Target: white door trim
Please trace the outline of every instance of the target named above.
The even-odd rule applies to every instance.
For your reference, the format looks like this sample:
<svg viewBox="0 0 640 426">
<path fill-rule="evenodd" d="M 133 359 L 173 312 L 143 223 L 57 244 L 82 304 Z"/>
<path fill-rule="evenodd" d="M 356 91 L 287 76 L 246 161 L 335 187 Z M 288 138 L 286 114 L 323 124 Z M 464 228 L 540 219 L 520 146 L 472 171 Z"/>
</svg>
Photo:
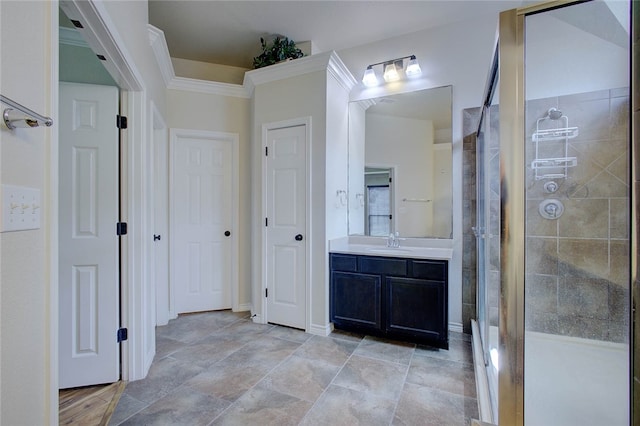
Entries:
<svg viewBox="0 0 640 426">
<path fill-rule="evenodd" d="M 260 256 L 261 266 L 261 289 L 260 293 L 261 303 L 261 316 L 254 318 L 254 322 L 268 323 L 267 301 L 265 295 L 267 284 L 267 264 L 265 260 L 267 251 L 267 234 L 263 219 L 267 217 L 267 181 L 266 177 L 267 169 L 265 150 L 267 143 L 267 135 L 269 131 L 288 127 L 305 126 L 306 160 L 306 171 L 305 206 L 306 210 L 305 239 L 304 238 L 306 255 L 305 264 L 306 268 L 305 285 L 306 290 L 305 313 L 305 331 L 309 331 L 311 322 L 311 291 L 310 287 L 312 272 L 312 264 L 309 260 L 313 257 L 311 241 L 312 237 L 311 224 L 312 215 L 311 204 L 311 186 L 312 178 L 311 155 L 311 130 L 312 118 L 308 116 L 263 124 L 261 132 L 261 156 L 262 196 L 261 205 L 262 231 L 261 235 L 262 243 Z"/>
<path fill-rule="evenodd" d="M 174 190 L 173 186 L 175 166 L 174 163 L 174 151 L 177 140 L 182 137 L 223 140 L 231 143 L 232 147 L 232 222 L 231 243 L 232 247 L 231 254 L 232 261 L 231 274 L 232 300 L 232 311 L 240 311 L 239 300 L 239 199 L 239 135 L 235 133 L 186 129 L 171 128 L 169 142 L 169 204 L 170 208 L 169 241 L 174 233 L 175 226 L 173 219 L 175 216 L 173 209 L 172 195 Z M 170 299 L 169 303 L 172 308 L 175 307 L 175 285 L 171 282 L 172 272 L 170 268 L 169 273 L 169 295 Z M 170 259 L 174 259 L 174 245 L 170 243 Z"/>
<path fill-rule="evenodd" d="M 50 4 L 50 32 L 49 36 L 50 44 L 50 56 L 51 60 L 49 72 L 50 78 L 49 84 L 50 92 L 48 112 L 49 110 L 54 121 L 54 127 L 47 131 L 50 141 L 48 186 L 45 182 L 43 201 L 45 207 L 43 210 L 48 211 L 48 222 L 44 221 L 49 230 L 48 235 L 49 269 L 49 335 L 49 365 L 48 412 L 49 424 L 57 425 L 59 421 L 59 314 L 59 238 L 58 229 L 59 189 L 59 139 L 57 130 L 59 102 L 59 11 L 58 2 L 54 0 Z"/>
</svg>

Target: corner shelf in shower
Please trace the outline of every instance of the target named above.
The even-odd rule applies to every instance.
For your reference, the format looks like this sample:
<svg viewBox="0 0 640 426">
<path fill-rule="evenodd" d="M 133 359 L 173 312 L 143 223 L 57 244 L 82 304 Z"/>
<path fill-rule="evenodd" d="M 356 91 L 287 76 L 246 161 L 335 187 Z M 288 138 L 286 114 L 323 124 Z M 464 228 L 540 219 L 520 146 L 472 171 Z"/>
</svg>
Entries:
<svg viewBox="0 0 640 426">
<path fill-rule="evenodd" d="M 568 118 L 555 108 L 550 108 L 544 117 L 538 119 L 536 123 L 536 130 L 532 136 L 532 140 L 535 144 L 535 158 L 531 163 L 531 167 L 535 172 L 535 180 L 548 179 L 562 179 L 567 177 L 569 167 L 575 167 L 577 164 L 577 158 L 568 156 L 568 140 L 578 136 L 578 127 L 569 127 Z M 546 151 L 545 148 L 551 147 L 557 150 L 557 143 L 561 141 L 564 145 L 564 157 L 546 157 L 541 155 L 541 151 Z M 540 128 L 541 122 L 548 121 L 561 121 L 564 126 L 560 127 L 545 129 Z M 552 145 L 547 145 L 548 141 Z"/>
</svg>

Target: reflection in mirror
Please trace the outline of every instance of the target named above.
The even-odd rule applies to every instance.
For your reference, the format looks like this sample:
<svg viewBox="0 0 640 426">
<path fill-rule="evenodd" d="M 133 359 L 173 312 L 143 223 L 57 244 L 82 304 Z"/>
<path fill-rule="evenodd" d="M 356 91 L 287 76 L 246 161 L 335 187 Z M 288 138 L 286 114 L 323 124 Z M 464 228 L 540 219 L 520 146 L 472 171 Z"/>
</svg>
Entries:
<svg viewBox="0 0 640 426">
<path fill-rule="evenodd" d="M 387 236 L 397 231 L 401 237 L 452 238 L 452 178 L 451 86 L 447 86 L 349 103 L 349 235 Z"/>
</svg>

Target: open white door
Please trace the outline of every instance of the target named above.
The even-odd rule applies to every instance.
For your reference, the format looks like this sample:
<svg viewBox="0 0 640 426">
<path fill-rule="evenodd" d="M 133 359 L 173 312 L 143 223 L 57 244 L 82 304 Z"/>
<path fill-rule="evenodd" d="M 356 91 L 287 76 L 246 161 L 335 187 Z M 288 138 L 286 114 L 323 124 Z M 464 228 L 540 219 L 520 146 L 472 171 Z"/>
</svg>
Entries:
<svg viewBox="0 0 640 426">
<path fill-rule="evenodd" d="M 119 273 L 117 224 L 119 200 L 118 187 L 118 130 L 116 126 L 116 117 L 118 113 L 118 88 L 114 87 L 60 82 L 59 106 L 59 388 L 65 388 L 112 382 L 119 380 L 119 345 L 117 341 L 117 332 L 119 325 Z"/>
<path fill-rule="evenodd" d="M 305 125 L 268 129 L 266 133 L 266 217 L 266 312 L 267 322 L 279 324 L 302 329 L 306 329 L 306 253 L 307 179 L 306 166 L 307 130 Z"/>
<path fill-rule="evenodd" d="M 237 286 L 237 276 L 234 272 L 237 259 L 237 231 L 234 227 L 234 207 L 237 203 L 233 180 L 236 161 L 234 151 L 238 135 L 171 129 L 171 186 L 170 193 L 171 215 L 170 219 L 171 229 L 170 281 L 175 298 L 176 313 L 228 309 L 232 307 L 232 285 Z"/>
</svg>

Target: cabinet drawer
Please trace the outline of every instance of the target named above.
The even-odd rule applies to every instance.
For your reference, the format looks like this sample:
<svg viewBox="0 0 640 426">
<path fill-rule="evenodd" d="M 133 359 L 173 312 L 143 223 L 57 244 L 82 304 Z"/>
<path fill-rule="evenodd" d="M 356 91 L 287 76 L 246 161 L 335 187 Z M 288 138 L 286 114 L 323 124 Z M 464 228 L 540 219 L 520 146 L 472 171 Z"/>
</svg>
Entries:
<svg viewBox="0 0 640 426">
<path fill-rule="evenodd" d="M 359 256 L 358 261 L 359 271 L 364 273 L 381 274 L 399 276 L 407 276 L 407 259 L 383 258 L 379 257 Z"/>
<path fill-rule="evenodd" d="M 357 272 L 357 256 L 352 255 L 332 254 L 331 257 L 331 264 L 330 266 L 331 270 L 339 271 L 352 272 Z"/>
<path fill-rule="evenodd" d="M 412 268 L 411 277 L 439 281 L 446 281 L 447 275 L 447 261 L 424 260 L 412 260 L 411 263 Z"/>
</svg>

